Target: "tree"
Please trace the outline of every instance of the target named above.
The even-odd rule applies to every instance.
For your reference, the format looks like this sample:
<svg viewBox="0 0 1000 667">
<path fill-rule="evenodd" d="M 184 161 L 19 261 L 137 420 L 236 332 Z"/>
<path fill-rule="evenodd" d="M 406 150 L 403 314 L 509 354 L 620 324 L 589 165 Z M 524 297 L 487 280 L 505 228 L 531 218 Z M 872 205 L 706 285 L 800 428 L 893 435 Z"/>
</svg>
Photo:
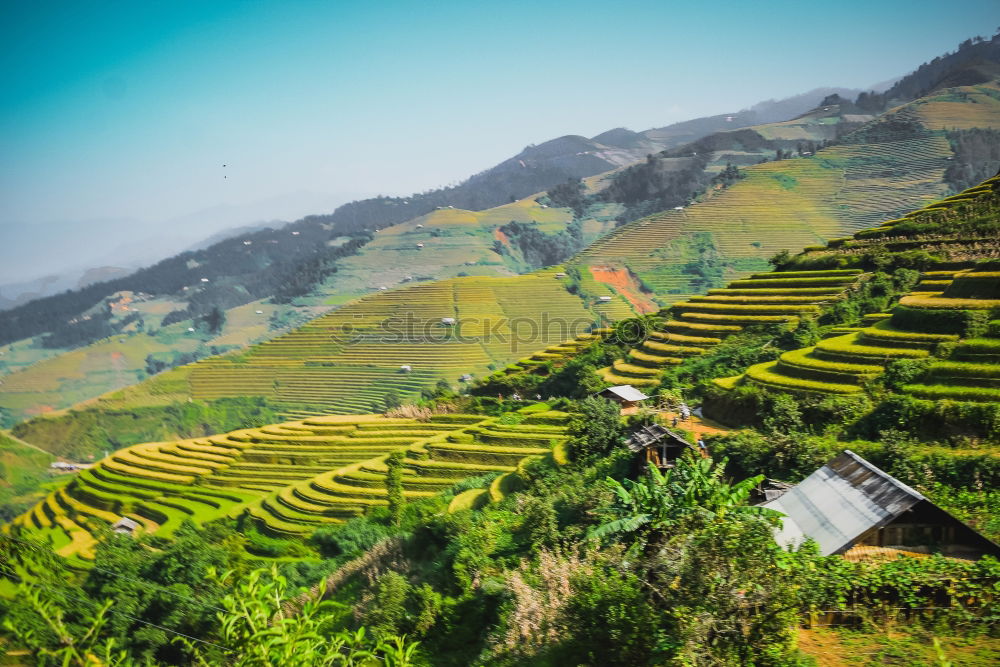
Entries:
<svg viewBox="0 0 1000 667">
<path fill-rule="evenodd" d="M 402 400 L 397 392 L 390 390 L 383 395 L 382 401 L 384 410 L 388 411 L 400 407 L 402 404 Z"/>
<path fill-rule="evenodd" d="M 768 259 L 768 263 L 780 270 L 781 268 L 790 263 L 793 257 L 792 253 L 787 249 L 783 249 Z"/>
<path fill-rule="evenodd" d="M 391 521 L 394 526 L 400 526 L 403 508 L 405 501 L 403 490 L 402 477 L 403 473 L 402 469 L 405 454 L 402 450 L 390 453 L 386 461 L 387 473 L 385 480 Z"/>
<path fill-rule="evenodd" d="M 208 314 L 203 318 L 208 328 L 209 332 L 216 334 L 221 332 L 226 320 L 226 314 L 218 306 L 214 306 Z"/>
<path fill-rule="evenodd" d="M 405 637 L 377 637 L 369 635 L 363 627 L 354 632 L 342 631 L 331 634 L 323 628 L 324 620 L 319 612 L 325 584 L 321 584 L 319 594 L 304 604 L 300 612 L 288 614 L 282 605 L 286 597 L 287 581 L 273 565 L 271 570 L 256 570 L 243 579 L 235 579 L 230 571 L 216 578 L 231 591 L 221 602 L 225 612 L 219 614 L 219 642 L 225 647 L 226 663 L 235 667 L 266 667 L 272 665 L 295 667 L 356 666 L 376 664 L 410 667 L 416 661 L 418 642 L 407 642 Z M 217 659 L 206 654 L 202 646 L 183 638 L 178 638 L 179 642 L 187 645 L 195 657 L 194 662 L 205 666 L 219 664 Z"/>
<path fill-rule="evenodd" d="M 609 454 L 613 449 L 621 444 L 625 431 L 621 418 L 619 405 L 609 400 L 598 397 L 590 397 L 580 402 L 578 411 L 570 421 L 568 430 L 570 434 L 569 446 L 572 457 L 578 461 Z"/>
<path fill-rule="evenodd" d="M 712 459 L 702 458 L 695 459 L 690 454 L 677 461 L 674 467 L 662 473 L 652 462 L 639 480 L 627 480 L 623 483 L 608 477 L 606 483 L 615 495 L 615 502 L 602 513 L 612 518 L 591 531 L 591 537 L 600 538 L 618 534 L 635 534 L 637 543 L 646 547 L 648 553 L 653 553 L 664 544 L 669 534 L 689 530 L 694 526 L 723 518 L 728 513 L 777 518 L 778 513 L 768 509 L 745 504 L 751 490 L 763 480 L 762 474 L 732 485 L 723 479 L 727 459 L 715 463 Z"/>
</svg>

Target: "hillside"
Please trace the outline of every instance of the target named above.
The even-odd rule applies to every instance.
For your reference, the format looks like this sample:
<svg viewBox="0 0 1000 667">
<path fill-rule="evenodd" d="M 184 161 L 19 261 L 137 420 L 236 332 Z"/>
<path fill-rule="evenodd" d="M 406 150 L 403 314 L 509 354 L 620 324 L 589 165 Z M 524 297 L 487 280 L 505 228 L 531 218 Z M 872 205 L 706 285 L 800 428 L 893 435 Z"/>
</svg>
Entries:
<svg viewBox="0 0 1000 667">
<path fill-rule="evenodd" d="M 773 538 L 782 518 L 751 504 L 751 493 L 797 482 L 847 447 L 869 461 L 857 486 L 881 492 L 888 473 L 893 485 L 980 530 L 987 538 L 997 538 L 998 425 L 996 392 L 1000 184 L 1000 175 L 972 189 L 803 253 L 775 258 L 777 267 L 633 323 L 670 337 L 678 323 L 703 324 L 709 315 L 717 341 L 673 339 L 675 345 L 703 351 L 662 367 L 653 386 L 660 406 L 623 418 L 618 405 L 587 396 L 591 362 L 621 351 L 627 327 L 602 331 L 544 350 L 475 386 L 473 398 L 442 390 L 421 406 L 382 414 L 312 417 L 203 437 L 134 444 L 109 454 L 3 527 L 0 537 L 8 547 L 4 607 L 15 621 L 6 641 L 32 646 L 45 642 L 25 632 L 35 600 L 57 597 L 77 582 L 91 594 L 130 602 L 127 628 L 151 621 L 171 632 L 228 642 L 219 649 L 235 655 L 269 636 L 293 643 L 300 623 L 321 623 L 362 647 L 367 632 L 402 649 L 410 636 L 420 639 L 407 655 L 424 655 L 437 664 L 572 664 L 655 664 L 664 656 L 738 666 L 781 656 L 789 664 L 805 664 L 839 642 L 881 654 L 960 659 L 971 666 L 994 664 L 998 648 L 988 631 L 998 561 L 942 556 L 951 536 L 917 529 L 907 541 L 822 555 L 816 546 L 785 550 Z M 657 469 L 624 445 L 626 436 L 653 421 L 668 424 L 682 398 L 711 416 L 748 427 L 731 432 L 697 418 L 679 425 L 684 438 L 699 432 L 713 458 L 691 453 Z M 152 651 L 164 662 L 183 663 L 202 653 L 192 642 L 176 649 L 162 633 L 133 637 L 109 626 L 128 651 Z M 885 366 L 885 382 L 861 381 L 866 398 L 837 393 L 831 374 L 850 375 L 859 355 Z M 238 637 L 219 629 L 219 617 L 242 623 L 249 604 L 265 619 L 281 613 L 284 622 Z M 282 351 L 322 361 L 326 336 L 299 336 Z M 865 337 L 830 347 L 831 355 L 804 365 L 802 342 Z M 256 571 L 238 592 L 216 574 L 219 565 Z M 535 392 L 559 395 L 545 404 L 493 398 L 494 392 Z M 753 377 L 755 368 L 776 358 L 783 386 Z M 728 633 L 724 642 L 703 626 L 729 627 L 735 617 L 759 630 Z M 209 610 L 179 613 L 195 588 Z M 731 368 L 750 365 L 745 379 L 711 380 Z M 424 285 L 380 293 L 375 300 L 436 287 Z M 446 280 L 454 291 L 486 278 Z M 106 529 L 125 518 L 124 536 Z M 360 324 L 350 332 L 363 339 L 372 332 Z M 48 597 L 26 595 L 31 586 Z"/>
<path fill-rule="evenodd" d="M 50 541 L 58 554 L 84 568 L 92 561 L 100 526 L 125 515 L 141 524 L 145 533 L 169 538 L 187 518 L 200 524 L 224 517 L 245 517 L 271 535 L 302 537 L 321 525 L 341 524 L 387 502 L 385 489 L 386 461 L 391 452 L 404 452 L 402 485 L 405 499 L 429 498 L 468 477 L 491 475 L 497 478 L 483 499 L 475 501 L 468 495 L 460 502 L 498 502 L 504 498 L 504 490 L 516 488 L 519 468 L 528 459 L 549 455 L 552 444 L 566 441 L 566 413 L 526 410 L 518 424 L 509 425 L 484 415 L 442 414 L 420 420 L 367 415 L 360 417 L 323 417 L 183 441 L 137 445 L 116 452 L 76 476 L 68 485 L 53 492 L 8 526 L 23 527 Z"/>
<path fill-rule="evenodd" d="M 857 265 L 870 269 L 874 250 L 912 257 L 922 270 L 921 279 L 890 312 L 867 316 L 867 326 L 833 331 L 831 336 L 811 346 L 784 353 L 777 361 L 754 365 L 743 375 L 716 381 L 724 390 L 750 384 L 778 391 L 836 395 L 862 395 L 884 380 L 892 390 L 917 399 L 986 402 L 995 402 L 1000 396 L 995 388 L 997 335 L 995 316 L 1000 310 L 1000 273 L 995 271 L 1000 252 L 997 236 L 1000 177 L 995 177 L 978 186 L 838 242 L 822 250 L 809 251 L 790 260 L 790 266 Z"/>
<path fill-rule="evenodd" d="M 597 322 L 601 313 L 613 321 L 725 285 L 725 281 L 767 268 L 767 259 L 782 250 L 809 247 L 899 215 L 947 193 L 944 177 L 954 153 L 944 132 L 925 127 L 916 115 L 932 113 L 946 94 L 946 104 L 966 104 L 972 125 L 1000 128 L 996 107 L 977 101 L 991 86 L 936 92 L 935 97 L 905 105 L 844 135 L 839 142 L 807 155 L 741 167 L 739 177 L 713 186 L 699 200 L 681 210 L 660 213 L 614 229 L 567 263 L 567 277 L 561 281 L 544 272 L 531 277 L 498 279 L 483 288 L 493 293 L 515 287 L 528 300 L 515 311 L 503 305 L 505 316 L 540 318 L 548 303 L 566 303 L 573 321 Z M 525 350 L 486 350 L 478 338 L 442 366 L 423 340 L 392 348 L 358 347 L 360 354 L 331 347 L 322 366 L 297 352 L 277 366 L 273 356 L 253 349 L 232 359 L 223 358 L 177 369 L 118 395 L 107 395 L 88 409 L 118 409 L 251 393 L 276 401 L 275 408 L 295 415 L 367 411 L 385 402 L 412 397 L 441 378 L 453 384 L 466 373 L 480 376 L 522 358 Z M 568 209 L 543 208 L 534 198 L 479 213 L 443 208 L 422 219 L 396 225 L 379 232 L 355 256 L 339 260 L 342 268 L 329 279 L 330 292 L 344 296 L 399 286 L 401 295 L 437 293 L 437 287 L 406 287 L 418 279 L 426 257 L 447 274 L 499 274 L 525 268 L 511 263 L 512 256 L 496 255 L 496 226 L 511 218 L 535 222 L 541 229 L 554 231 L 569 221 Z M 837 108 L 821 108 L 794 121 L 755 128 L 754 135 L 790 136 L 826 126 L 826 119 L 846 116 Z M 367 318 L 370 299 L 374 312 L 386 318 L 388 299 L 379 293 L 330 314 L 331 322 Z M 474 302 L 463 308 L 464 292 L 444 287 L 449 296 L 436 307 L 437 318 L 484 311 Z M 611 210 L 600 199 L 605 180 L 590 197 L 586 215 L 598 215 L 589 225 L 592 238 L 608 227 Z M 730 147 L 711 153 L 706 169 L 732 158 Z M 18 433 L 29 442 L 44 430 L 28 423 Z M 537 348 L 573 337 L 568 333 L 538 340 Z M 649 369 L 621 368 L 633 378 L 649 375 Z M 302 331 L 326 331 L 322 319 Z M 401 376 L 399 366 L 410 365 L 414 373 Z M 329 387 L 319 394 L 309 388 L 318 383 Z M 724 139 L 713 137 L 713 144 L 726 147 Z M 904 136 L 896 132 L 901 117 Z"/>
<path fill-rule="evenodd" d="M 809 155 L 741 167 L 739 180 L 712 188 L 694 204 L 643 218 L 620 228 L 583 251 L 569 263 L 584 270 L 609 267 L 627 271 L 649 291 L 667 303 L 698 292 L 697 287 L 719 287 L 739 274 L 766 268 L 766 259 L 783 249 L 810 247 L 894 217 L 948 193 L 945 175 L 955 157 L 943 128 L 959 115 L 965 118 L 963 127 L 1000 128 L 1000 116 L 994 103 L 995 84 L 951 89 L 902 106 L 843 135 L 836 142 Z M 759 138 L 767 135 L 791 142 L 806 136 L 807 127 L 826 128 L 825 119 L 842 113 L 830 106 L 792 121 L 755 128 L 752 135 Z M 711 161 L 733 161 L 734 153 L 727 147 L 746 141 L 748 129 L 701 140 L 712 151 Z"/>
<path fill-rule="evenodd" d="M 386 289 L 424 284 L 435 277 L 476 276 L 510 276 L 531 269 L 515 251 L 498 251 L 500 227 L 517 220 L 547 235 L 561 234 L 574 219 L 570 210 L 537 203 L 538 196 L 480 212 L 443 208 L 415 220 L 381 229 L 352 256 L 337 258 L 333 274 L 315 287 L 309 297 L 298 297 L 293 305 L 257 301 L 225 310 L 218 329 L 211 329 L 205 316 L 168 323 L 185 303 L 147 294 L 119 293 L 105 301 L 110 321 L 119 333 L 78 349 L 40 348 L 35 340 L 18 341 L 2 351 L 0 367 L 7 371 L 0 385 L 0 403 L 11 421 L 59 410 L 140 381 L 160 371 L 212 355 L 233 351 L 271 338 L 334 306 Z M 611 205 L 597 208 L 575 222 L 581 232 L 576 242 L 585 244 L 606 233 L 614 224 L 611 214 L 601 214 L 602 208 L 614 211 Z M 465 372 L 479 372 L 488 364 L 505 364 L 511 359 L 504 356 L 470 364 Z M 623 301 L 601 306 L 605 312 L 612 306 L 616 318 L 633 312 Z M 557 293 L 554 298 L 581 302 L 548 279 Z M 404 396 L 417 385 L 407 382 Z M 597 287 L 594 296 L 610 292 Z M 441 317 L 454 315 L 453 305 Z M 476 304 L 468 305 L 472 312 L 478 312 Z M 187 378 L 186 369 L 177 373 Z"/>
</svg>

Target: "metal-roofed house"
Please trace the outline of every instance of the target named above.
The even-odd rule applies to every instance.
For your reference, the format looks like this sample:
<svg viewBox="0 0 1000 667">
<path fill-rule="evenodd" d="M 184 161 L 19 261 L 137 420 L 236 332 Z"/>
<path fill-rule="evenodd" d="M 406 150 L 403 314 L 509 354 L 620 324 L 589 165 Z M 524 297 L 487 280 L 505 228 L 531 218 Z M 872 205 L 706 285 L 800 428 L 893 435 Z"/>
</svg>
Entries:
<svg viewBox="0 0 1000 667">
<path fill-rule="evenodd" d="M 986 554 L 1000 557 L 1000 547 L 933 503 L 921 494 L 849 450 L 845 450 L 804 480 L 776 498 L 761 505 L 783 513 L 782 528 L 774 535 L 779 544 L 791 546 L 810 538 L 817 542 L 821 555 L 842 554 L 850 556 L 850 551 L 876 549 L 916 554 L 939 553 L 948 556 L 974 559 Z"/>
<path fill-rule="evenodd" d="M 124 516 L 112 525 L 112 531 L 119 534 L 125 534 L 134 536 L 139 528 L 141 527 L 139 523 L 132 519 Z"/>
</svg>

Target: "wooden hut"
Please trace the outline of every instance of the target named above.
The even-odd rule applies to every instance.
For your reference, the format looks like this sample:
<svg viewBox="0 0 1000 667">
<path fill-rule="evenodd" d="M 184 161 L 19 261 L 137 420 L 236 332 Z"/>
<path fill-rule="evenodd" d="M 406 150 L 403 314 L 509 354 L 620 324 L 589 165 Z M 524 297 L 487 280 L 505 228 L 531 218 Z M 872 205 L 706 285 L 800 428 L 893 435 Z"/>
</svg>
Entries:
<svg viewBox="0 0 1000 667">
<path fill-rule="evenodd" d="M 641 454 L 642 467 L 645 467 L 646 463 L 652 463 L 662 469 L 669 468 L 674 465 L 674 461 L 682 455 L 687 449 L 694 451 L 695 447 L 679 434 L 659 424 L 650 424 L 639 428 L 630 437 L 627 443 L 628 448 L 637 454 Z"/>
</svg>

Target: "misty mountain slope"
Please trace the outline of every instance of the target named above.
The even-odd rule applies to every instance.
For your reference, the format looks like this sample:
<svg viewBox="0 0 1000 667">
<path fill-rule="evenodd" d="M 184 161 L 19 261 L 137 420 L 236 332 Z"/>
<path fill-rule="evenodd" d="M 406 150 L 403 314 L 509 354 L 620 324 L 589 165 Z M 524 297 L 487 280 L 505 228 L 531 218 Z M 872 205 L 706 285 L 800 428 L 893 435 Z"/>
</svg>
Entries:
<svg viewBox="0 0 1000 667">
<path fill-rule="evenodd" d="M 499 228 L 513 221 L 527 224 L 544 234 L 553 235 L 564 232 L 573 220 L 573 212 L 569 209 L 539 203 L 543 195 L 536 196 L 481 211 L 471 211 L 454 208 L 439 209 L 415 219 L 378 230 L 373 240 L 352 257 L 345 258 L 338 263 L 338 270 L 317 291 L 338 303 L 352 295 L 359 295 L 382 288 L 391 288 L 408 282 L 468 275 L 472 276 L 511 275 L 530 269 L 509 253 L 500 251 L 506 240 Z M 581 230 L 581 243 L 588 244 L 613 229 L 617 206 L 605 205 L 587 213 L 578 223 Z"/>
<path fill-rule="evenodd" d="M 831 95 L 839 95 L 844 98 L 852 98 L 862 91 L 854 89 L 831 87 L 822 87 L 794 96 L 780 100 L 770 100 L 758 103 L 749 108 L 732 113 L 722 114 L 672 124 L 664 127 L 651 129 L 640 133 L 643 138 L 657 144 L 661 144 L 664 149 L 677 147 L 697 140 L 709 134 L 787 120 L 793 118 L 816 108 L 822 100 Z"/>
<path fill-rule="evenodd" d="M 187 303 L 174 297 L 122 292 L 107 298 L 106 305 L 90 309 L 88 319 L 109 309 L 116 334 L 73 350 L 45 349 L 27 339 L 5 347 L 0 358 L 0 406 L 17 419 L 58 410 L 146 379 L 151 373 L 278 336 L 292 324 L 371 292 L 460 275 L 483 276 L 510 276 L 530 269 L 516 252 L 497 252 L 501 237 L 499 228 L 515 220 L 551 236 L 563 232 L 574 218 L 571 210 L 537 203 L 537 196 L 480 212 L 443 208 L 411 221 L 379 230 L 357 253 L 336 259 L 336 272 L 317 285 L 312 295 L 295 299 L 295 304 L 275 304 L 259 300 L 222 310 L 223 323 L 217 332 L 208 326 L 208 315 L 174 320 Z M 596 218 L 591 214 L 578 221 L 582 243 L 588 243 L 614 227 L 614 205 L 594 207 L 609 212 Z M 196 284 L 190 288 L 206 295 L 206 285 Z"/>
</svg>

